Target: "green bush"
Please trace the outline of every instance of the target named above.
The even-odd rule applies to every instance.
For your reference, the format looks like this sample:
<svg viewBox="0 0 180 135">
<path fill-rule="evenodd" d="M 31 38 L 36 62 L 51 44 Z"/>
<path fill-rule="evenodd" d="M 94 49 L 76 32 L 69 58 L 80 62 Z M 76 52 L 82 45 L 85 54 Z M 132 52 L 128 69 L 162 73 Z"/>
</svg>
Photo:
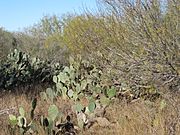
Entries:
<svg viewBox="0 0 180 135">
<path fill-rule="evenodd" d="M 47 61 L 43 61 L 38 58 L 31 58 L 29 55 L 22 52 L 16 49 L 8 55 L 6 61 L 3 62 L 1 66 L 0 64 L 0 88 L 3 88 L 7 89 L 22 85 L 34 85 L 39 83 L 40 82 L 51 82 L 52 78 L 52 76 L 60 72 L 61 66 L 59 63 L 55 64 L 51 64 L 51 63 Z"/>
</svg>

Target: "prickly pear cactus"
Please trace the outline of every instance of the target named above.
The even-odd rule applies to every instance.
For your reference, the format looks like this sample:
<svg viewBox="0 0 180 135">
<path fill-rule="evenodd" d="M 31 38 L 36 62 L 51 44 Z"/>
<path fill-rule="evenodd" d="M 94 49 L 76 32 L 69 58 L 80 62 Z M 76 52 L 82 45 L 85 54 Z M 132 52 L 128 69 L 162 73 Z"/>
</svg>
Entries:
<svg viewBox="0 0 180 135">
<path fill-rule="evenodd" d="M 70 98 L 75 100 L 76 101 L 79 97 L 80 93 L 82 95 L 84 94 L 93 93 L 92 88 L 98 86 L 100 83 L 101 70 L 96 68 L 95 66 L 91 65 L 86 61 L 80 61 L 80 63 L 73 61 L 71 57 L 70 64 L 70 66 L 66 66 L 58 75 L 54 75 L 53 77 L 53 81 L 56 85 L 56 90 L 62 95 L 63 99 L 65 99 Z"/>
<path fill-rule="evenodd" d="M 38 58 L 31 58 L 31 56 L 16 49 L 8 55 L 6 61 L 0 63 L 0 88 L 4 88 L 6 89 L 13 88 L 16 86 L 18 86 L 24 84 L 35 84 L 41 82 L 50 81 L 48 82 L 52 81 L 52 76 L 59 73 L 61 69 L 61 65 L 57 64 L 59 63 L 53 64 L 49 63 L 51 62 L 41 60 Z"/>
</svg>

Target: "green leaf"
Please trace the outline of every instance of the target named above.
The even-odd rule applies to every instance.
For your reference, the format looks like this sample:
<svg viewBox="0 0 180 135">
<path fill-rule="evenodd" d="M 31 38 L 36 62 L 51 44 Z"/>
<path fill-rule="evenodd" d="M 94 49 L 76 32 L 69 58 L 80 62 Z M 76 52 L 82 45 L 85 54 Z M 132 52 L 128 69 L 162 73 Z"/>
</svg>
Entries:
<svg viewBox="0 0 180 135">
<path fill-rule="evenodd" d="M 79 93 L 75 92 L 73 94 L 73 99 L 76 101 L 78 98 L 78 94 Z"/>
<path fill-rule="evenodd" d="M 37 98 L 34 98 L 32 102 L 32 108 L 34 111 L 37 105 Z"/>
<path fill-rule="evenodd" d="M 65 66 L 64 70 L 62 71 L 68 73 L 70 74 L 70 70 L 69 67 Z"/>
<path fill-rule="evenodd" d="M 19 109 L 19 112 L 21 116 L 25 116 L 25 112 L 23 108 L 21 106 Z"/>
<path fill-rule="evenodd" d="M 36 57 L 32 58 L 32 63 L 33 65 L 36 61 Z"/>
<path fill-rule="evenodd" d="M 47 100 L 47 94 L 44 92 L 40 92 L 40 96 L 41 100 Z"/>
<path fill-rule="evenodd" d="M 94 111 L 96 107 L 95 103 L 94 102 L 90 102 L 88 106 L 88 109 L 91 113 L 94 112 Z"/>
<path fill-rule="evenodd" d="M 53 102 L 54 97 L 54 93 L 52 89 L 51 88 L 47 88 L 46 91 L 47 94 L 50 100 Z"/>
<path fill-rule="evenodd" d="M 70 56 L 69 59 L 70 66 L 71 64 L 72 66 L 74 62 L 74 58 Z"/>
<path fill-rule="evenodd" d="M 56 83 L 56 86 L 58 90 L 61 90 L 63 88 L 63 84 L 61 82 L 57 82 L 59 83 Z"/>
<path fill-rule="evenodd" d="M 100 99 L 100 103 L 103 105 L 109 105 L 110 101 L 109 98 L 105 97 L 106 96 L 101 96 Z"/>
<path fill-rule="evenodd" d="M 16 116 L 15 116 L 11 114 L 9 116 L 9 120 L 11 125 L 14 126 L 17 124 L 17 120 Z"/>
<path fill-rule="evenodd" d="M 21 127 L 19 130 L 20 134 L 23 135 L 25 132 L 25 130 Z"/>
<path fill-rule="evenodd" d="M 75 71 L 74 67 L 71 65 L 70 64 L 70 69 L 71 71 Z"/>
<path fill-rule="evenodd" d="M 78 127 L 79 126 L 82 130 L 86 121 L 86 115 L 85 114 L 81 112 L 82 113 L 77 114 Z"/>
<path fill-rule="evenodd" d="M 42 126 L 47 127 L 49 126 L 49 123 L 48 118 L 44 118 L 42 115 L 40 121 Z"/>
<path fill-rule="evenodd" d="M 89 96 L 87 97 L 89 102 L 95 102 L 95 98 L 94 100 L 93 96 Z"/>
<path fill-rule="evenodd" d="M 32 109 L 30 113 L 31 120 L 32 119 L 34 119 L 34 110 Z"/>
<path fill-rule="evenodd" d="M 87 84 L 91 84 L 92 82 L 92 80 L 91 79 L 87 79 Z"/>
<path fill-rule="evenodd" d="M 79 103 L 77 103 L 75 107 L 75 108 L 77 112 L 81 112 L 82 111 L 84 107 Z"/>
<path fill-rule="evenodd" d="M 68 89 L 68 95 L 71 99 L 73 96 L 74 92 L 71 88 L 69 91 Z"/>
<path fill-rule="evenodd" d="M 69 81 L 69 78 L 66 73 L 61 72 L 58 76 L 58 78 L 62 83 L 66 83 L 66 81 Z"/>
<path fill-rule="evenodd" d="M 17 119 L 18 121 L 18 125 L 21 127 L 26 127 L 27 121 L 25 117 L 21 116 L 20 115 Z"/>
<path fill-rule="evenodd" d="M 32 108 L 30 113 L 31 119 L 34 119 L 34 111 L 37 105 L 37 98 L 34 98 L 32 102 Z"/>
<path fill-rule="evenodd" d="M 73 66 L 70 65 L 70 71 L 69 76 L 71 80 L 75 80 L 75 72 Z"/>
<path fill-rule="evenodd" d="M 76 91 L 77 93 L 81 92 L 81 88 L 80 84 L 76 84 Z"/>
<path fill-rule="evenodd" d="M 116 94 L 116 89 L 114 87 L 110 87 L 112 88 L 108 90 L 107 93 L 108 97 L 111 98 L 115 96 Z"/>
<path fill-rule="evenodd" d="M 48 128 L 51 132 L 53 128 L 53 125 L 54 121 L 52 119 L 48 117 L 47 119 L 48 121 Z"/>
<path fill-rule="evenodd" d="M 58 77 L 57 76 L 53 76 L 53 82 L 58 83 Z"/>
<path fill-rule="evenodd" d="M 48 110 L 48 116 L 53 122 L 55 120 L 59 113 L 58 109 L 56 105 L 50 105 L 49 109 Z"/>
<path fill-rule="evenodd" d="M 84 90 L 86 88 L 87 84 L 88 84 L 86 80 L 82 80 L 81 83 L 81 89 Z"/>
<path fill-rule="evenodd" d="M 67 89 L 68 88 L 64 87 L 62 89 L 62 98 L 65 99 L 67 98 Z"/>
</svg>

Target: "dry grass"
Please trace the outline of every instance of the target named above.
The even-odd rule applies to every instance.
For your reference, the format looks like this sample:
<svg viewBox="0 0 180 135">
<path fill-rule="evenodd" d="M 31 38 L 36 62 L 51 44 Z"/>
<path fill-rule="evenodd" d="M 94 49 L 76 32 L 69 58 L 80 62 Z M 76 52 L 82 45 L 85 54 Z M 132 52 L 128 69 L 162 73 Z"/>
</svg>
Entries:
<svg viewBox="0 0 180 135">
<path fill-rule="evenodd" d="M 79 134 L 86 135 L 112 135 L 110 134 L 117 135 L 176 135 L 180 134 L 180 108 L 179 103 L 180 105 L 179 93 L 167 93 L 163 95 L 167 105 L 162 109 L 161 106 L 161 99 L 155 102 L 139 100 L 135 102 L 129 103 L 125 101 L 119 100 L 114 101 L 106 110 L 105 117 L 112 123 L 106 127 L 101 126 L 96 123 L 90 128 L 80 132 Z M 16 94 L 12 93 L 7 93 L 0 96 L 0 110 L 15 107 L 15 111 L 10 113 L 16 114 L 18 107 L 22 106 L 27 111 L 31 110 L 30 109 L 31 98 L 29 98 L 31 94 L 27 95 L 27 94 L 20 93 Z M 8 123 L 8 114 L 0 114 L 0 126 L 1 124 L 0 133 L 2 135 L 10 135 Z M 71 113 L 71 107 L 72 103 L 69 101 L 65 101 L 59 98 L 56 102 L 56 104 L 63 113 L 65 115 Z M 47 115 L 47 110 L 51 102 L 47 102 L 38 100 L 38 105 L 36 109 L 36 115 Z M 39 134 L 43 135 L 45 134 L 42 128 L 39 126 Z M 73 115 L 73 123 L 77 124 L 75 115 Z"/>
</svg>

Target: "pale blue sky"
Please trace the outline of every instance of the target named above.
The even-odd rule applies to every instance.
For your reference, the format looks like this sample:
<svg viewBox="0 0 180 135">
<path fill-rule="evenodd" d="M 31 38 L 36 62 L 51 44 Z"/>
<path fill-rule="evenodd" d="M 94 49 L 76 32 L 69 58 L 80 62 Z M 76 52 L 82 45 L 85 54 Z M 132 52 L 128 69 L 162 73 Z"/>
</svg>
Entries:
<svg viewBox="0 0 180 135">
<path fill-rule="evenodd" d="M 96 0 L 0 0 L 0 27 L 4 27 L 7 30 L 11 31 L 15 31 L 22 30 L 24 27 L 31 26 L 35 23 L 36 23 L 45 15 L 51 15 L 55 14 L 59 16 L 60 16 L 68 12 L 70 12 L 70 13 L 75 11 L 79 13 L 81 13 L 83 11 L 83 7 L 86 7 L 92 9 L 90 10 L 94 10 L 96 5 Z"/>
</svg>

